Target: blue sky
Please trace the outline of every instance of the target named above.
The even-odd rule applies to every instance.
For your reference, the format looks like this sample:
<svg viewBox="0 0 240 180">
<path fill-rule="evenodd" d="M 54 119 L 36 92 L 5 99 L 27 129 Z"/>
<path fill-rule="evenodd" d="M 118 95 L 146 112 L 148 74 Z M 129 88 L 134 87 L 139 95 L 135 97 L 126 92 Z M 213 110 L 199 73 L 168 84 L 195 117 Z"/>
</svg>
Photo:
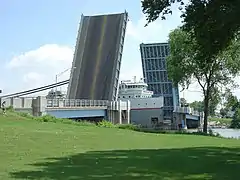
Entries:
<svg viewBox="0 0 240 180">
<path fill-rule="evenodd" d="M 71 67 L 73 53 L 81 14 L 88 15 L 122 12 L 126 9 L 128 11 L 130 20 L 127 26 L 127 31 L 125 40 L 121 71 L 121 79 L 130 79 L 135 75 L 139 77 L 142 76 L 141 63 L 139 48 L 139 43 L 158 42 L 166 42 L 169 32 L 180 25 L 181 21 L 179 17 L 180 12 L 176 12 L 165 21 L 159 20 L 144 28 L 145 19 L 141 11 L 141 5 L 140 0 L 123 0 L 119 1 L 105 0 L 97 1 L 99 0 L 32 0 L 3 0 L 0 4 L 0 21 L 1 25 L 0 32 L 0 70 L 2 75 L 0 77 L 0 87 L 6 93 L 14 92 L 53 83 L 55 79 L 55 75 L 63 71 L 67 68 Z M 187 99 L 190 101 L 201 98 L 200 93 L 194 92 L 188 92 Z M 59 77 L 59 80 L 65 80 L 70 76 L 68 72 Z M 67 88 L 63 86 L 63 91 Z"/>
</svg>

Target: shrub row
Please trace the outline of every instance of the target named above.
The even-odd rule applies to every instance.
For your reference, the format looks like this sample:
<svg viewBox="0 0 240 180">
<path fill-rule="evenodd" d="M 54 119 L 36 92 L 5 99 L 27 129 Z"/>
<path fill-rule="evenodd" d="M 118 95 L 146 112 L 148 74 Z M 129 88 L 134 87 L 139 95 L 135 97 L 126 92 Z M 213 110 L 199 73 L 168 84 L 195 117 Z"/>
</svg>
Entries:
<svg viewBox="0 0 240 180">
<path fill-rule="evenodd" d="M 101 121 L 97 123 L 93 123 L 85 120 L 81 120 L 77 121 L 73 120 L 59 118 L 53 117 L 55 116 L 46 115 L 38 117 L 35 117 L 27 113 L 19 112 L 18 113 L 19 115 L 26 118 L 35 120 L 41 122 L 49 122 L 58 123 L 58 122 L 66 124 L 73 124 L 81 126 L 93 126 L 109 128 L 113 128 L 126 129 L 140 132 L 149 133 L 168 134 L 182 134 L 197 135 L 210 136 L 219 137 L 221 136 L 217 133 L 214 133 L 211 129 L 208 133 L 204 133 L 201 131 L 193 132 L 189 132 L 185 130 L 178 131 L 168 130 L 161 130 L 142 128 L 141 126 L 132 124 L 114 124 L 109 121 L 105 120 Z"/>
</svg>

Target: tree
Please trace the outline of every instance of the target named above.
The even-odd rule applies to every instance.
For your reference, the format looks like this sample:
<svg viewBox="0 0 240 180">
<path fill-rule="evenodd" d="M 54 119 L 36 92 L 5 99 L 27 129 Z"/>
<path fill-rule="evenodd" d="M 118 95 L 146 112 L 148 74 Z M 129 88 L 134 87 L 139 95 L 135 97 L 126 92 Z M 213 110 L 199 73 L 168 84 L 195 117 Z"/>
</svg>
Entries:
<svg viewBox="0 0 240 180">
<path fill-rule="evenodd" d="M 211 61 L 212 57 L 216 56 L 227 48 L 235 37 L 236 33 L 238 33 L 240 29 L 240 19 L 239 21 L 240 13 L 239 9 L 240 5 L 240 0 L 189 0 L 188 4 L 184 6 L 184 0 L 143 0 L 142 3 L 143 12 L 147 17 L 147 22 L 150 23 L 154 21 L 160 17 L 164 20 L 167 14 L 172 14 L 171 5 L 175 3 L 179 3 L 179 8 L 182 12 L 181 16 L 183 19 L 183 24 L 184 30 L 191 33 L 198 45 L 200 50 L 206 61 Z"/>
<path fill-rule="evenodd" d="M 204 108 L 204 104 L 203 101 L 195 101 L 189 104 L 191 108 L 192 108 L 197 111 L 202 112 L 203 112 Z"/>
<path fill-rule="evenodd" d="M 240 108 L 237 108 L 234 114 L 233 119 L 230 126 L 232 128 L 240 128 Z"/>
<path fill-rule="evenodd" d="M 180 98 L 180 105 L 181 107 L 185 107 L 187 104 L 187 102 L 185 98 Z"/>
<path fill-rule="evenodd" d="M 221 100 L 221 93 L 219 89 L 217 88 L 213 88 L 211 92 L 209 103 L 209 115 L 214 116 L 215 116 L 217 107 Z"/>
<path fill-rule="evenodd" d="M 215 114 L 216 109 L 219 102 L 218 99 L 211 99 L 209 103 L 209 115 L 214 116 Z M 192 108 L 197 111 L 202 112 L 204 111 L 204 102 L 202 101 L 195 101 L 189 104 L 191 108 Z"/>
<path fill-rule="evenodd" d="M 202 51 L 201 48 L 194 37 L 189 33 L 185 31 L 180 28 L 178 28 L 171 32 L 169 36 L 169 40 L 170 48 L 171 52 L 167 59 L 168 77 L 176 84 L 180 84 L 183 88 L 187 88 L 193 80 L 197 80 L 197 81 L 201 88 L 204 96 L 204 125 L 203 130 L 206 134 L 207 130 L 207 118 L 209 114 L 209 105 L 210 100 L 214 100 L 219 93 L 220 86 L 226 86 L 230 84 L 234 84 L 233 78 L 239 74 L 240 70 L 240 42 L 238 38 L 235 38 L 227 48 L 216 56 L 206 58 L 206 56 L 202 55 Z"/>
<path fill-rule="evenodd" d="M 224 92 L 224 97 L 226 100 L 225 105 L 225 109 L 226 107 L 227 111 L 234 111 L 238 108 L 239 108 L 240 105 L 237 97 L 232 94 L 231 90 L 227 88 L 225 94 Z"/>
<path fill-rule="evenodd" d="M 220 111 L 220 113 L 222 117 L 223 118 L 227 116 L 228 110 L 225 108 L 221 108 Z"/>
</svg>

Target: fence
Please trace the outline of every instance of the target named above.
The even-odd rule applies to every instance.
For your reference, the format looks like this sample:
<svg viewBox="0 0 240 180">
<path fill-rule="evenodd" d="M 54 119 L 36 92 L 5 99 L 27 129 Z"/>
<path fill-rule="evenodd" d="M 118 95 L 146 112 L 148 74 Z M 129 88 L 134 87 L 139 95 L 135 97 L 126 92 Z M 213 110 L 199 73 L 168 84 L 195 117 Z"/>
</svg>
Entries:
<svg viewBox="0 0 240 180">
<path fill-rule="evenodd" d="M 179 113 L 185 113 L 193 115 L 198 116 L 200 115 L 201 117 L 202 113 L 203 112 L 194 111 L 194 109 L 189 107 L 180 107 L 178 106 L 174 108 L 174 112 Z"/>
</svg>

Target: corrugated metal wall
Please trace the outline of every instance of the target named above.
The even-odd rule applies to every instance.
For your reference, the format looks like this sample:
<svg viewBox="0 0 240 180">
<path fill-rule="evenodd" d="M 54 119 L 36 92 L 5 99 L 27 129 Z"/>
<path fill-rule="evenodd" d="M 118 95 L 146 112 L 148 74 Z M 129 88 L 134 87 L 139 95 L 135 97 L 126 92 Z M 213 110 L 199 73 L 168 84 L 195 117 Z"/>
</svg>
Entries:
<svg viewBox="0 0 240 180">
<path fill-rule="evenodd" d="M 122 52 L 126 26 L 127 20 L 127 13 L 123 13 L 119 14 L 106 15 L 94 16 L 82 16 L 75 51 L 72 70 L 68 90 L 68 98 L 73 99 L 84 99 L 107 100 L 115 100 L 117 90 L 119 74 L 121 62 L 121 56 Z"/>
</svg>

